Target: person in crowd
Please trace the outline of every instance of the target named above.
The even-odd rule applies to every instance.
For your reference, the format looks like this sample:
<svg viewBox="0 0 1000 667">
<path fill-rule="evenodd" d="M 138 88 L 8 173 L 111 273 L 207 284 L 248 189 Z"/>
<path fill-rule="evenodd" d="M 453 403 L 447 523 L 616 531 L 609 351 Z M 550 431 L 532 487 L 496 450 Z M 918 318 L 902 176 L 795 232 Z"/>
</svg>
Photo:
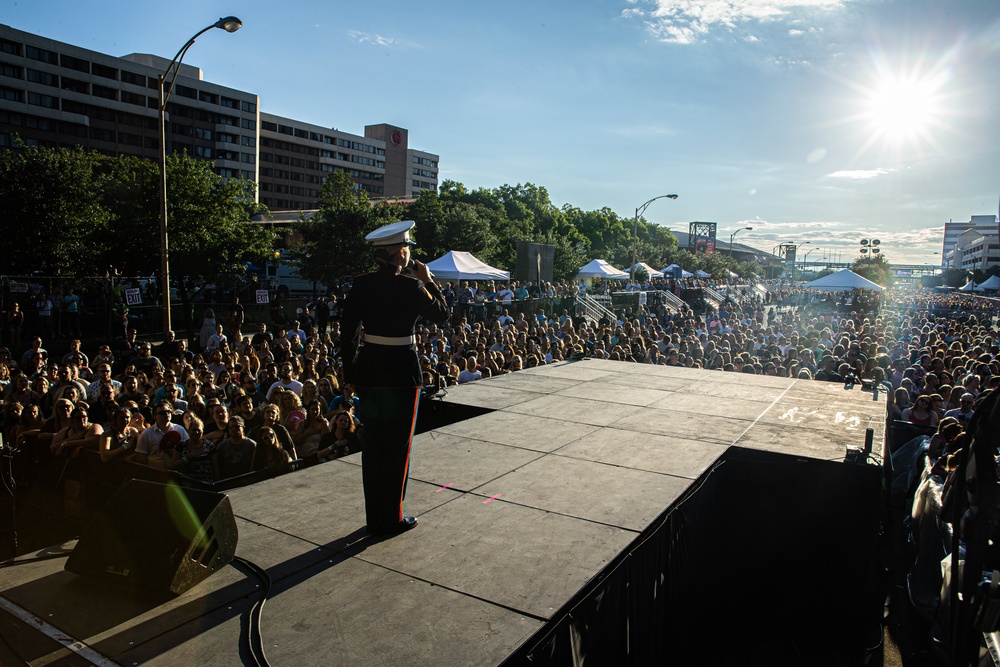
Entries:
<svg viewBox="0 0 1000 667">
<path fill-rule="evenodd" d="M 292 458 L 288 451 L 279 442 L 276 432 L 271 427 L 260 427 L 256 440 L 257 444 L 256 457 L 254 465 L 254 470 L 262 470 L 274 468 L 290 462 Z"/>
<path fill-rule="evenodd" d="M 188 439 L 181 447 L 176 448 L 172 454 L 169 467 L 183 475 L 204 482 L 210 483 L 216 481 L 215 472 L 216 464 L 212 462 L 216 451 L 216 444 L 203 438 L 204 424 L 195 414 L 185 415 L 187 425 Z"/>
<path fill-rule="evenodd" d="M 245 435 L 245 423 L 241 417 L 234 416 L 229 418 L 227 426 L 227 433 L 218 446 L 215 456 L 216 479 L 227 479 L 254 471 L 254 462 L 257 443 Z"/>
<path fill-rule="evenodd" d="M 266 427 L 272 430 L 275 434 L 278 440 L 279 445 L 288 452 L 291 459 L 294 460 L 300 458 L 297 453 L 292 436 L 289 432 L 281 423 L 281 415 L 280 410 L 276 405 L 270 404 L 265 404 L 262 409 L 262 419 L 261 426 L 255 431 L 252 434 L 253 439 L 258 440 L 261 430 Z"/>
<path fill-rule="evenodd" d="M 295 448 L 300 457 L 307 457 L 318 451 L 323 436 L 330 432 L 330 425 L 323 416 L 321 403 L 315 398 L 306 406 L 306 418 L 300 422 L 294 436 Z M 286 397 L 289 392 L 285 392 Z"/>
<path fill-rule="evenodd" d="M 104 429 L 99 446 L 99 453 L 102 462 L 106 463 L 127 456 L 135 450 L 139 434 L 139 430 L 133 423 L 131 411 L 126 407 L 118 407 L 110 417 L 110 425 Z"/>
<path fill-rule="evenodd" d="M 50 452 L 55 456 L 74 456 L 78 450 L 84 447 L 97 450 L 103 431 L 102 425 L 90 423 L 86 407 L 76 406 L 71 410 L 70 424 L 54 435 L 50 447 Z"/>
<path fill-rule="evenodd" d="M 271 384 L 266 394 L 267 401 L 272 401 L 273 395 L 276 389 L 288 390 L 293 392 L 297 395 L 301 396 L 303 386 L 301 382 L 293 378 L 293 367 L 291 362 L 283 362 L 280 367 L 278 378 L 275 382 Z"/>
<path fill-rule="evenodd" d="M 332 430 L 332 436 L 328 438 L 329 445 L 319 450 L 317 455 L 322 459 L 335 459 L 361 450 L 361 443 L 358 430 L 349 411 L 342 410 L 335 413 L 331 418 Z"/>
<path fill-rule="evenodd" d="M 903 411 L 903 420 L 916 425 L 936 427 L 938 423 L 937 413 L 934 411 L 931 397 L 927 395 L 921 395 L 915 401 L 913 406 Z"/>
<path fill-rule="evenodd" d="M 217 330 L 216 328 L 218 324 L 214 310 L 209 307 L 204 312 L 199 324 L 200 331 L 199 338 L 199 346 L 198 351 L 205 351 L 208 347 L 210 338 Z"/>
<path fill-rule="evenodd" d="M 944 416 L 947 418 L 953 418 L 960 422 L 963 426 L 967 426 L 971 420 L 975 412 L 975 405 L 976 399 L 974 395 L 970 393 L 961 394 L 959 407 L 946 411 Z"/>
<path fill-rule="evenodd" d="M 173 406 L 165 401 L 156 405 L 152 412 L 153 418 L 153 424 L 141 432 L 137 440 L 135 452 L 129 457 L 131 461 L 164 470 L 168 469 L 172 458 L 170 450 L 188 439 L 188 434 L 184 427 L 172 422 L 173 414 Z M 168 439 L 168 434 L 172 434 Z"/>
</svg>

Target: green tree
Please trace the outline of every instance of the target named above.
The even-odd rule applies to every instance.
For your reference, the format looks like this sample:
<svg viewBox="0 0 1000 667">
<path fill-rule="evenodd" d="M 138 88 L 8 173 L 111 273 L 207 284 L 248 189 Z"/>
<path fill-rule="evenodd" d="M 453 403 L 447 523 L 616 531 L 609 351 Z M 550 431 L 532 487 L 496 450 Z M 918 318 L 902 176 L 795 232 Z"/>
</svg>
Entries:
<svg viewBox="0 0 1000 667">
<path fill-rule="evenodd" d="M 2 226 L 4 237 L 10 241 L 4 251 L 4 272 L 10 274 L 73 275 L 103 269 L 93 250 L 91 239 L 108 229 L 111 218 L 111 212 L 102 205 L 99 187 L 104 156 L 77 148 L 54 149 L 21 146 L 17 149 L 0 151 L 0 207 L 3 211 Z"/>
<path fill-rule="evenodd" d="M 246 274 L 246 263 L 264 261 L 273 251 L 274 233 L 264 226 L 250 223 L 250 216 L 264 208 L 254 201 L 256 183 L 245 179 L 224 179 L 214 172 L 210 163 L 184 154 L 173 154 L 167 158 L 168 225 L 172 275 L 187 277 L 189 283 L 215 282 L 226 287 L 236 286 Z"/>
<path fill-rule="evenodd" d="M 860 257 L 853 262 L 852 267 L 852 271 L 883 287 L 891 287 L 894 282 L 894 275 L 891 266 L 882 253 L 873 257 Z"/>
<path fill-rule="evenodd" d="M 450 250 L 455 250 L 469 252 L 487 263 L 491 260 L 494 254 L 495 238 L 491 231 L 490 223 L 486 216 L 487 211 L 477 206 L 464 203 L 458 203 L 449 207 L 444 213 L 444 236 L 448 241 Z"/>
<path fill-rule="evenodd" d="M 413 204 L 408 207 L 407 215 L 417 223 L 413 234 L 417 243 L 414 253 L 418 258 L 429 261 L 439 257 L 450 250 L 450 242 L 446 230 L 445 209 L 440 197 L 433 190 L 423 190 L 418 196 Z"/>
<path fill-rule="evenodd" d="M 310 219 L 301 218 L 292 228 L 301 235 L 301 244 L 290 253 L 301 275 L 308 280 L 330 283 L 337 279 L 371 270 L 375 266 L 372 245 L 365 240 L 365 236 L 384 224 L 402 219 L 405 210 L 399 205 L 371 204 L 366 192 L 355 188 L 347 172 L 334 172 L 324 181 L 317 213 Z"/>
</svg>

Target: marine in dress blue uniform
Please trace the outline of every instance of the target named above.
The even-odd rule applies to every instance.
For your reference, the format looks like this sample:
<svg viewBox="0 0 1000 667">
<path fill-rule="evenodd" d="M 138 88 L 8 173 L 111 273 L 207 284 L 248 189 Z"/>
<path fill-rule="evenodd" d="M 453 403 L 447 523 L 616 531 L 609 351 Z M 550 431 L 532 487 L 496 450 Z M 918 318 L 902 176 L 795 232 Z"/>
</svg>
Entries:
<svg viewBox="0 0 1000 667">
<path fill-rule="evenodd" d="M 362 458 L 367 529 L 369 533 L 389 533 L 409 529 L 416 525 L 416 519 L 403 514 L 410 451 L 423 379 L 416 346 L 415 325 L 421 319 L 443 324 L 450 316 L 450 309 L 426 264 L 410 259 L 409 231 L 415 224 L 412 220 L 385 225 L 365 238 L 374 244 L 379 270 L 356 277 L 342 308 L 342 347 L 345 381 L 355 385 L 360 402 L 359 415 L 364 426 Z M 414 276 L 403 275 L 402 269 L 410 267 Z"/>
</svg>

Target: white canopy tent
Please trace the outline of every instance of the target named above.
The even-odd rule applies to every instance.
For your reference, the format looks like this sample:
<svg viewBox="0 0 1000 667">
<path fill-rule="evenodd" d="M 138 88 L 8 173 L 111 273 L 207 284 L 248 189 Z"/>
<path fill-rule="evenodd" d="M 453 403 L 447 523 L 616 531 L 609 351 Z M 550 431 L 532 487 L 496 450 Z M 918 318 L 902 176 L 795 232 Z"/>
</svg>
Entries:
<svg viewBox="0 0 1000 667">
<path fill-rule="evenodd" d="M 629 279 L 629 274 L 614 267 L 602 259 L 594 259 L 586 265 L 580 268 L 578 272 L 578 277 L 585 278 L 600 278 L 620 280 Z"/>
<path fill-rule="evenodd" d="M 982 283 L 976 286 L 978 290 L 988 290 L 992 291 L 996 290 L 1000 290 L 1000 276 L 994 275 Z"/>
<path fill-rule="evenodd" d="M 974 281 L 971 280 L 963 286 L 959 288 L 959 291 L 972 292 L 972 291 L 979 292 L 983 292 L 986 288 L 982 285 L 976 285 Z"/>
<path fill-rule="evenodd" d="M 450 251 L 443 256 L 428 263 L 427 266 L 435 277 L 452 280 L 509 280 L 509 272 L 491 267 L 478 259 L 470 253 L 462 251 Z"/>
<path fill-rule="evenodd" d="M 710 278 L 711 274 L 702 270 L 698 270 L 694 272 L 694 276 L 701 278 Z"/>
<path fill-rule="evenodd" d="M 822 291 L 848 291 L 856 289 L 864 289 L 877 291 L 881 292 L 884 288 L 848 269 L 843 269 L 835 273 L 807 283 L 802 287 Z"/>
<path fill-rule="evenodd" d="M 654 269 L 646 263 L 642 262 L 635 263 L 634 270 L 637 272 L 641 271 L 645 271 L 650 278 L 661 278 L 664 276 L 663 272 Z"/>
<path fill-rule="evenodd" d="M 680 266 L 676 264 L 672 264 L 667 267 L 663 269 L 663 273 L 672 276 L 675 268 Z M 685 270 L 681 267 L 681 278 L 689 278 L 694 277 L 694 274 Z"/>
</svg>

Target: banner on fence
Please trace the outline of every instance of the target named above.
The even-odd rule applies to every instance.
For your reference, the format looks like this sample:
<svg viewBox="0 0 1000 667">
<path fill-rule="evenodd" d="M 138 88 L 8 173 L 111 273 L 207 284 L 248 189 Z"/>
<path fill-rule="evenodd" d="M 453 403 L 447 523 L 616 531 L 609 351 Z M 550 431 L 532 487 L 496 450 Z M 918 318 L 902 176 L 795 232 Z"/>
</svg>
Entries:
<svg viewBox="0 0 1000 667">
<path fill-rule="evenodd" d="M 256 290 L 256 303 L 262 305 L 269 304 L 269 290 Z"/>
</svg>

